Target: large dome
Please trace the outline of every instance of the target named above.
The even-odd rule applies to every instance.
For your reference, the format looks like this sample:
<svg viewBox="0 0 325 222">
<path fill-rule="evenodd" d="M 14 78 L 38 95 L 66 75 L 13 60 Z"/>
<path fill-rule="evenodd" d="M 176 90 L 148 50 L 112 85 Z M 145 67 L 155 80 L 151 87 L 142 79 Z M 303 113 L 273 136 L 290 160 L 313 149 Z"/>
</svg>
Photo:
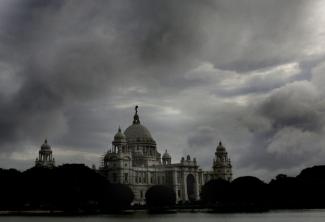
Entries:
<svg viewBox="0 0 325 222">
<path fill-rule="evenodd" d="M 138 114 L 138 108 L 136 105 L 135 113 L 134 117 L 133 124 L 126 129 L 124 133 L 126 137 L 127 141 L 144 142 L 155 142 L 152 137 L 150 131 L 144 126 L 140 123 L 140 120 Z"/>
<path fill-rule="evenodd" d="M 141 124 L 133 124 L 127 128 L 124 133 L 128 141 L 153 141 L 151 134 L 147 128 Z"/>
</svg>

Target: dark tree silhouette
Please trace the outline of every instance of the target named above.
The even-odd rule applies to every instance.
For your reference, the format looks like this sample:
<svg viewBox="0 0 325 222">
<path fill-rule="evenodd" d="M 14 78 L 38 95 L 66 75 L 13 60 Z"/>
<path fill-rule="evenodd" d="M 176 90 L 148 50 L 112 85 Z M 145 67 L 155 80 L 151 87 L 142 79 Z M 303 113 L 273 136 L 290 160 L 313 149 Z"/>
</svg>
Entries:
<svg viewBox="0 0 325 222">
<path fill-rule="evenodd" d="M 27 170 L 22 173 L 22 181 L 24 185 L 22 187 L 24 195 L 24 204 L 27 208 L 34 209 L 44 209 L 53 208 L 55 200 L 56 193 L 55 186 L 55 177 L 53 169 L 33 167 Z"/>
<path fill-rule="evenodd" d="M 99 202 L 102 197 L 104 189 L 109 185 L 108 181 L 102 176 L 93 170 L 86 166 L 82 164 L 65 164 L 54 169 L 55 185 L 56 204 L 58 205 L 66 211 L 78 211 L 80 210 L 87 211 L 96 209 Z"/>
<path fill-rule="evenodd" d="M 221 179 L 215 179 L 217 180 L 212 180 L 205 184 L 202 188 L 201 195 L 201 199 L 203 203 L 211 204 L 215 204 L 217 202 L 221 202 L 223 203 L 228 201 L 229 200 L 230 190 L 230 184 L 228 181 Z"/>
<path fill-rule="evenodd" d="M 259 179 L 255 177 L 249 176 L 245 176 L 243 177 L 239 177 L 232 181 L 231 186 L 232 201 L 239 203 L 261 205 L 265 202 L 267 190 L 267 187 L 265 183 Z"/>
<path fill-rule="evenodd" d="M 159 185 L 155 185 L 148 189 L 145 195 L 146 201 L 147 206 L 150 208 L 159 208 L 170 207 L 174 206 L 176 201 L 176 197 L 175 193 L 173 189 L 167 186 Z"/>
<path fill-rule="evenodd" d="M 105 211 L 116 211 L 125 209 L 129 208 L 134 198 L 134 195 L 130 187 L 126 185 L 122 184 L 109 184 L 109 185 L 105 187 L 104 191 L 102 194 L 101 208 Z"/>
<path fill-rule="evenodd" d="M 21 173 L 18 171 L 14 169 L 4 170 L 5 169 L 0 169 L 0 209 L 3 210 L 13 210 L 17 209 L 22 208 L 23 204 L 22 202 L 24 193 L 21 188 L 22 188 Z"/>
<path fill-rule="evenodd" d="M 108 181 L 102 176 L 95 171 L 82 164 L 66 164 L 56 168 L 48 169 L 50 168 L 34 167 L 25 171 L 22 178 L 24 184 L 23 188 L 25 196 L 24 201 L 25 206 L 31 209 L 57 209 L 70 212 L 83 211 L 87 211 L 96 209 L 104 189 L 108 185 Z"/>
<path fill-rule="evenodd" d="M 304 208 L 324 208 L 325 206 L 325 193 L 324 189 L 325 185 L 325 166 L 315 166 L 313 167 L 304 169 L 300 174 L 296 177 L 299 182 L 299 190 L 300 195 L 299 195 L 303 203 Z"/>
<path fill-rule="evenodd" d="M 269 183 L 269 198 L 271 206 L 269 207 L 276 208 L 300 208 L 301 196 L 302 193 L 299 194 L 300 186 L 300 184 L 298 180 L 294 177 L 289 177 L 283 174 L 279 174 L 278 176 Z"/>
<path fill-rule="evenodd" d="M 134 196 L 131 189 L 127 185 L 115 184 L 111 184 L 101 175 L 96 171 L 82 164 L 66 164 L 52 169 L 39 167 L 34 167 L 23 172 L 12 169 L 6 170 L 0 168 L 0 210 L 57 210 L 71 213 L 88 212 L 98 212 L 99 210 L 112 211 L 121 210 L 129 208 Z M 289 177 L 283 174 L 279 175 L 268 184 L 266 184 L 257 178 L 249 176 L 243 177 L 239 177 L 230 183 L 222 180 L 213 180 L 204 185 L 202 188 L 201 196 L 203 204 L 210 203 L 214 210 L 225 211 L 248 211 L 263 210 L 267 207 L 274 209 L 281 208 L 325 208 L 325 166 L 316 166 L 304 169 L 297 177 Z M 171 187 L 158 185 L 152 187 L 147 191 L 146 196 L 147 205 L 150 210 L 155 210 L 159 211 L 169 209 L 175 204 L 176 195 Z"/>
</svg>

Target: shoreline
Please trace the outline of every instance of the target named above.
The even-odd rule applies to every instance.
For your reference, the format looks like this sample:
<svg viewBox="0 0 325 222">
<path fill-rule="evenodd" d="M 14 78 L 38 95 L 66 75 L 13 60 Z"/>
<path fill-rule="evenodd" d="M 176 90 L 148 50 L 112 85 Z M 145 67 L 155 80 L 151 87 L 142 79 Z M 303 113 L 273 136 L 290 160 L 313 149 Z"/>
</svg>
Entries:
<svg viewBox="0 0 325 222">
<path fill-rule="evenodd" d="M 141 213 L 150 214 L 167 214 L 188 213 L 196 213 L 219 214 L 247 214 L 252 213 L 254 214 L 276 212 L 288 212 L 302 211 L 325 210 L 325 209 L 321 208 L 303 209 L 270 209 L 263 211 L 258 210 L 252 211 L 254 210 L 244 211 L 225 211 L 209 209 L 205 208 L 206 209 L 199 209 L 195 208 L 191 209 L 188 208 L 184 209 L 179 209 L 173 208 L 168 210 L 156 211 L 150 211 L 146 209 L 130 209 L 121 211 L 111 212 L 72 212 L 44 210 L 32 210 L 10 211 L 8 210 L 4 211 L 0 211 L 0 217 L 5 216 L 38 216 L 43 217 L 41 216 L 48 217 L 70 217 L 89 216 L 93 216 L 116 215 L 129 215 Z"/>
</svg>

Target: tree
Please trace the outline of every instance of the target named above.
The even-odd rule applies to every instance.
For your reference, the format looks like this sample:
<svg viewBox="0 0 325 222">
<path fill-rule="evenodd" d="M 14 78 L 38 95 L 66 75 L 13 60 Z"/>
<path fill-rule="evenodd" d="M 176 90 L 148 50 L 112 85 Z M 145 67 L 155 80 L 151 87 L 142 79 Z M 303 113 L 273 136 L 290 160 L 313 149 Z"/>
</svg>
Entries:
<svg viewBox="0 0 325 222">
<path fill-rule="evenodd" d="M 245 176 L 243 177 L 239 177 L 232 181 L 231 186 L 231 191 L 232 197 L 231 199 L 236 202 L 248 204 L 262 204 L 267 198 L 267 187 L 265 183 L 259 179 L 255 177 L 249 176 Z"/>
<path fill-rule="evenodd" d="M 117 211 L 129 208 L 134 198 L 134 195 L 130 187 L 126 185 L 122 184 L 108 184 L 104 189 L 101 200 L 101 206 L 102 210 L 107 211 Z"/>
<path fill-rule="evenodd" d="M 14 169 L 10 169 L 8 170 L 4 169 L 0 169 L 0 197 L 1 195 L 0 202 L 0 209 L 4 210 L 17 209 L 22 207 L 23 205 L 23 194 L 22 189 L 21 172 L 18 171 Z"/>
<path fill-rule="evenodd" d="M 95 210 L 97 208 L 105 187 L 109 184 L 106 178 L 96 172 L 83 164 L 66 164 L 53 168 L 34 167 L 23 172 L 22 176 L 23 176 L 22 180 L 24 185 L 22 189 L 25 195 L 23 203 L 31 209 L 56 209 L 70 212 Z"/>
<path fill-rule="evenodd" d="M 148 189 L 148 190 L 145 195 L 146 201 L 147 206 L 150 208 L 161 208 L 174 206 L 176 201 L 176 195 L 173 189 L 167 186 L 159 185 L 155 185 Z"/>
<path fill-rule="evenodd" d="M 22 188 L 24 196 L 24 205 L 30 208 L 35 209 L 48 208 L 52 208 L 54 204 L 55 192 L 55 182 L 54 173 L 53 169 L 38 167 L 34 167 L 27 170 L 22 173 L 22 182 L 24 185 Z"/>
<path fill-rule="evenodd" d="M 206 203 L 213 204 L 217 202 L 226 202 L 228 199 L 229 201 L 230 184 L 228 181 L 221 179 L 215 179 L 217 180 L 212 180 L 206 183 L 202 188 L 201 194 L 201 198 L 202 202 Z"/>
<path fill-rule="evenodd" d="M 299 194 L 300 186 L 300 182 L 294 177 L 287 177 L 289 176 L 282 174 L 280 174 L 276 176 L 276 178 L 271 180 L 269 184 L 269 198 L 271 203 L 271 207 L 276 208 L 295 208 L 299 207 L 301 201 L 301 195 Z"/>
<path fill-rule="evenodd" d="M 108 184 L 108 181 L 103 176 L 99 174 L 94 170 L 88 167 L 83 164 L 65 164 L 54 169 L 55 184 L 56 202 L 60 207 L 67 211 L 84 210 L 82 211 L 94 210 L 98 205 L 105 188 Z"/>
<path fill-rule="evenodd" d="M 325 165 L 320 165 L 322 166 L 312 166 L 314 167 L 304 169 L 296 178 L 299 183 L 299 196 L 302 203 L 303 207 L 308 208 L 323 208 L 325 207 L 325 203 L 324 201 L 325 197 L 325 193 L 324 189 L 325 185 Z"/>
</svg>

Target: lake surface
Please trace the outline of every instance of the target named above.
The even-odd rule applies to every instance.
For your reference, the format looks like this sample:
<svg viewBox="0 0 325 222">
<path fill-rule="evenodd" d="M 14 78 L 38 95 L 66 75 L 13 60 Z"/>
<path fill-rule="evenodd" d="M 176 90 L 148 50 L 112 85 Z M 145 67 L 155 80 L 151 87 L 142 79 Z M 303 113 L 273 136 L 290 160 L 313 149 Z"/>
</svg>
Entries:
<svg viewBox="0 0 325 222">
<path fill-rule="evenodd" d="M 24 217 L 14 216 L 4 216 L 0 217 L 0 222 L 75 222 L 73 221 L 80 222 L 325 222 L 325 210 L 307 210 L 305 211 L 276 211 L 265 213 L 253 213 L 231 214 L 194 213 L 180 213 L 170 214 L 152 215 L 141 212 L 125 215 L 108 215 L 73 217 L 57 217 L 35 216 Z"/>
</svg>

